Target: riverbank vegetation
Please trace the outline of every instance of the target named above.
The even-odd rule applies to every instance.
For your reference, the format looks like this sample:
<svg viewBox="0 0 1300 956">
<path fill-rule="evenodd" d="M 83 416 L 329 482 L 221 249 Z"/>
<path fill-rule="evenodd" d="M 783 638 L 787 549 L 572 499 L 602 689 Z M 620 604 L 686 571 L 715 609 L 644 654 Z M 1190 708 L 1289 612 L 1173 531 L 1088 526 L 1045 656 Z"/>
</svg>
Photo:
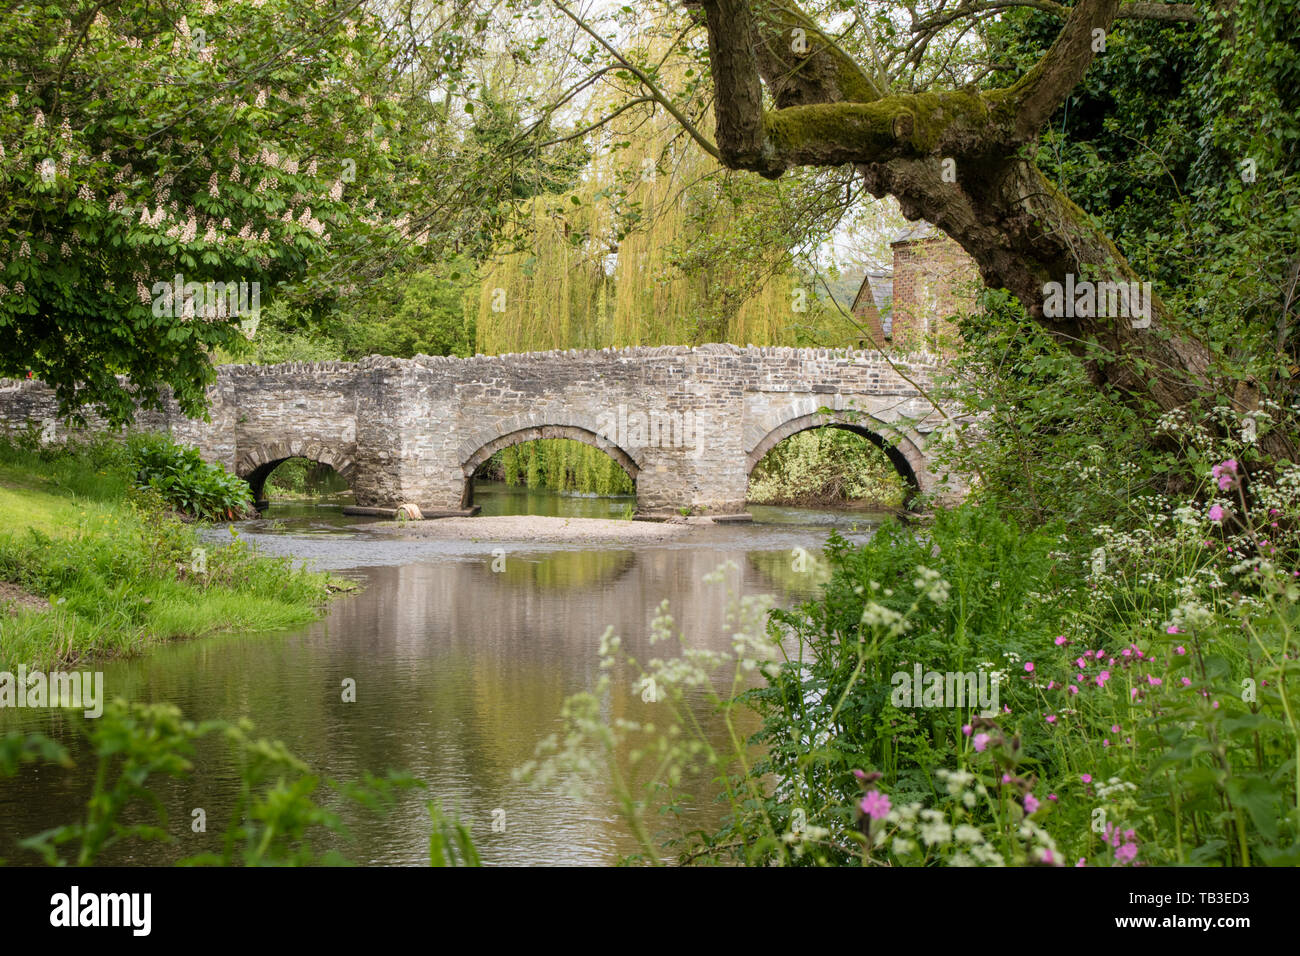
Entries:
<svg viewBox="0 0 1300 956">
<path fill-rule="evenodd" d="M 604 684 L 565 703 L 565 726 L 522 771 L 533 782 L 617 785 L 620 808 L 647 861 L 663 859 L 666 846 L 684 861 L 764 865 L 1300 865 L 1300 584 L 1294 556 L 1299 550 L 1300 468 L 1291 466 L 1271 481 L 1246 482 L 1250 465 L 1219 450 L 1200 488 L 1186 498 L 1153 499 L 1124 526 L 1081 532 L 1061 523 L 1025 528 L 993 506 L 976 502 L 939 516 L 928 529 L 888 524 L 864 547 L 832 537 L 824 557 L 831 576 L 820 598 L 784 612 L 750 597 L 732 604 L 732 655 L 704 653 L 691 635 L 674 634 L 667 607 L 656 620 L 660 640 L 678 642 L 680 654 L 646 662 L 629 659 L 612 631 L 601 641 L 602 669 L 628 668 L 634 685 L 654 687 L 660 706 L 652 724 L 603 717 Z M 674 809 L 691 803 L 680 782 L 690 776 L 722 779 L 730 821 L 716 833 L 698 835 Z M 719 747 L 700 731 L 693 714 L 702 696 L 725 716 L 733 747 Z M 762 729 L 748 742 L 741 730 L 755 713 Z"/>
<path fill-rule="evenodd" d="M 270 500 L 310 500 L 350 493 L 350 489 L 345 479 L 329 466 L 303 458 L 290 458 L 277 466 L 266 479 L 264 486 L 264 496 Z"/>
<path fill-rule="evenodd" d="M 174 844 L 179 840 L 168 828 L 167 787 L 194 782 L 197 758 L 203 756 L 205 769 L 216 766 L 239 781 L 234 805 L 213 811 L 210 829 L 206 811 L 185 820 L 179 866 L 308 866 L 347 865 L 350 861 L 336 846 L 347 839 L 346 821 L 351 814 L 387 814 L 400 794 L 423 785 L 404 774 L 364 775 L 356 781 L 340 782 L 319 777 L 281 743 L 257 737 L 248 721 L 190 721 L 171 704 L 131 704 L 119 699 L 109 703 L 101 717 L 78 724 L 87 746 L 82 748 L 97 770 L 85 817 L 18 841 L 19 848 L 49 865 L 89 866 L 111 862 L 115 852 L 138 850 L 137 843 Z M 42 734 L 11 732 L 0 738 L 0 778 L 11 777 L 33 763 L 54 774 L 76 767 L 70 748 Z M 431 801 L 427 806 L 433 822 L 429 855 L 434 862 L 456 852 L 454 859 L 465 859 L 463 831 Z"/>
<path fill-rule="evenodd" d="M 798 433 L 774 447 L 755 467 L 749 483 L 748 500 L 758 504 L 768 504 L 835 507 L 850 503 L 885 508 L 901 508 L 910 491 L 881 450 L 869 441 L 850 432 L 833 428 L 820 428 Z"/>
<path fill-rule="evenodd" d="M 339 582 L 294 566 L 288 559 L 259 557 L 233 530 L 214 542 L 194 519 L 244 513 L 248 499 L 247 484 L 156 436 L 132 436 L 46 446 L 33 438 L 0 440 L 0 557 L 0 579 L 24 593 L 48 600 L 49 610 L 15 606 L 0 618 L 0 670 L 23 664 L 42 668 L 135 653 L 155 643 L 231 630 L 265 630 L 313 620 Z"/>
</svg>

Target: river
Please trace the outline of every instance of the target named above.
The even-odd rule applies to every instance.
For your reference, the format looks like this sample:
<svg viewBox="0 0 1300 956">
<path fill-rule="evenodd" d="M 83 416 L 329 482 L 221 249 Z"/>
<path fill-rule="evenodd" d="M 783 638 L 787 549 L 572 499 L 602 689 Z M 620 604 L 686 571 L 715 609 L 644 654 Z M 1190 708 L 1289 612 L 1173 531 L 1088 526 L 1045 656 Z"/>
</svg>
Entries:
<svg viewBox="0 0 1300 956">
<path fill-rule="evenodd" d="M 264 553 L 287 555 L 362 582 L 364 591 L 332 602 L 325 618 L 297 630 L 225 635 L 163 646 L 144 656 L 103 665 L 108 695 L 175 703 L 190 719 L 249 717 L 260 735 L 283 741 L 318 774 L 341 781 L 401 768 L 428 783 L 427 793 L 407 793 L 387 816 L 348 815 L 351 840 L 320 840 L 360 864 L 422 864 L 428 862 L 428 799 L 435 798 L 470 824 L 485 864 L 609 864 L 635 849 L 605 788 L 574 802 L 560 786 L 537 791 L 513 780 L 511 771 L 533 756 L 538 740 L 560 730 L 560 707 L 567 696 L 593 688 L 599 676 L 597 648 L 600 636 L 612 624 L 628 652 L 642 660 L 665 655 L 664 645 L 648 645 L 649 621 L 666 598 L 677 626 L 695 645 L 729 651 L 726 592 L 773 595 L 777 605 L 791 605 L 817 594 L 821 569 L 796 570 L 798 547 L 816 553 L 832 526 L 852 535 L 869 533 L 881 515 L 754 507 L 755 524 L 702 526 L 673 541 L 572 549 L 516 543 L 395 539 L 360 530 L 335 502 L 273 504 L 261 518 L 235 527 Z M 35 861 L 32 854 L 16 847 L 16 838 L 82 818 L 93 767 L 80 752 L 76 770 L 29 767 L 0 784 L 0 856 L 12 864 Z M 216 833 L 191 833 L 191 810 L 202 807 L 213 831 L 220 830 L 236 791 L 238 779 L 200 751 L 191 782 L 159 787 L 176 841 L 128 844 L 107 853 L 104 863 L 165 863 L 216 847 Z M 632 499 L 579 497 L 485 485 L 475 492 L 486 513 L 620 517 Z M 42 729 L 79 751 L 73 720 L 59 713 L 10 712 L 2 725 Z M 608 716 L 653 716 L 632 678 L 619 675 L 603 702 Z M 694 781 L 698 797 L 687 813 L 686 828 L 712 829 L 723 816 L 705 781 Z M 711 735 L 724 732 L 700 701 L 698 715 Z M 705 575 L 727 562 L 726 585 L 704 583 Z M 356 702 L 342 701 L 342 682 L 356 681 Z M 504 550 L 504 571 L 492 570 L 498 548 Z"/>
</svg>

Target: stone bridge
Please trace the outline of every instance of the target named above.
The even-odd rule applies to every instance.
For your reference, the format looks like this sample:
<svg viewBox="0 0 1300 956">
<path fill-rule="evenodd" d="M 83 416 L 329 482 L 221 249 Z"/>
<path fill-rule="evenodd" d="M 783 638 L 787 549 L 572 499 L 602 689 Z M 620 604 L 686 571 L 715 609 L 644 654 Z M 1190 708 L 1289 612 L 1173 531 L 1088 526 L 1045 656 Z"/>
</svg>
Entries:
<svg viewBox="0 0 1300 956">
<path fill-rule="evenodd" d="M 162 429 L 248 480 L 259 500 L 266 477 L 284 460 L 297 456 L 331 466 L 349 482 L 358 505 L 388 507 L 411 501 L 432 512 L 461 510 L 472 503 L 472 476 L 492 454 L 515 443 L 541 438 L 571 438 L 609 453 L 634 480 L 640 514 L 743 512 L 750 471 L 774 445 L 799 431 L 825 424 L 851 429 L 879 444 L 912 490 L 949 502 L 965 493 L 962 483 L 937 474 L 926 451 L 945 418 L 925 396 L 936 368 L 931 356 L 886 359 L 879 352 L 706 345 L 697 347 L 649 347 L 486 356 L 398 359 L 373 356 L 358 362 L 291 363 L 272 366 L 223 366 L 209 391 L 210 422 L 186 419 L 175 406 L 140 415 L 136 427 Z M 39 382 L 0 381 L 0 422 L 18 427 L 33 421 L 52 439 L 64 432 L 52 392 Z"/>
</svg>

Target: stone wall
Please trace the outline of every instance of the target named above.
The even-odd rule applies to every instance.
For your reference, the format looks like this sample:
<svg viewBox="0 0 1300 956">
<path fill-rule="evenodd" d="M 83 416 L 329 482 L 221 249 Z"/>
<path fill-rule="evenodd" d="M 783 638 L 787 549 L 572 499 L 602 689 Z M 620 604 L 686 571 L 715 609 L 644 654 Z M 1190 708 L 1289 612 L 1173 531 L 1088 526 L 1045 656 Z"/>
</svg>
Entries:
<svg viewBox="0 0 1300 956">
<path fill-rule="evenodd" d="M 453 510 L 467 504 L 472 474 L 492 453 L 516 442 L 545 437 L 572 437 L 608 451 L 635 478 L 639 510 L 646 513 L 695 512 L 730 513 L 743 510 L 749 472 L 779 440 L 814 425 L 831 423 L 851 427 L 884 444 L 897 468 L 918 490 L 951 500 L 965 492 L 959 480 L 946 487 L 931 468 L 925 445 L 944 418 L 921 393 L 930 386 L 935 367 L 926 355 L 886 360 L 877 352 L 708 345 L 537 353 L 461 358 L 419 356 L 411 360 L 371 357 L 360 362 L 222 367 L 210 392 L 210 422 L 189 421 L 173 408 L 140 421 L 143 427 L 163 428 L 249 480 L 256 492 L 277 463 L 297 455 L 331 465 L 350 482 L 359 505 L 385 505 L 414 501 L 426 510 Z M 19 428 L 28 419 L 47 423 L 56 412 L 51 392 L 38 382 L 0 382 L 0 422 Z"/>
</svg>

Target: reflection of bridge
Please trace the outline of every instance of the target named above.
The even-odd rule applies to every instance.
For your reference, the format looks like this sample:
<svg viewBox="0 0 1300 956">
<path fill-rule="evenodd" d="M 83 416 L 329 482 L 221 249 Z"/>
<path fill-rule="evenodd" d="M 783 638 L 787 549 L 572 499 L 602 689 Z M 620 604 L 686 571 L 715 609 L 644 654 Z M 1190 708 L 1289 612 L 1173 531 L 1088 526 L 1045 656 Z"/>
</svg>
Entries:
<svg viewBox="0 0 1300 956">
<path fill-rule="evenodd" d="M 429 510 L 452 510 L 468 505 L 473 471 L 498 449 L 535 438 L 572 438 L 608 452 L 635 480 L 639 509 L 650 514 L 689 509 L 725 514 L 743 510 L 749 473 L 768 450 L 788 436 L 825 423 L 855 430 L 880 445 L 913 489 L 948 499 L 959 497 L 963 488 L 946 486 L 931 468 L 926 445 L 944 418 L 920 392 L 930 385 L 935 367 L 928 359 L 893 359 L 893 366 L 876 352 L 707 345 L 447 358 L 422 356 L 409 360 L 373 357 L 357 362 L 222 367 L 209 393 L 211 422 L 187 420 L 176 410 L 141 415 L 141 426 L 168 429 L 178 441 L 197 444 L 205 455 L 248 479 L 258 497 L 267 475 L 286 458 L 301 457 L 332 466 L 351 484 L 358 504 L 383 506 L 412 501 Z M 52 392 L 37 382 L 0 382 L 0 421 L 51 423 L 57 411 Z"/>
</svg>

